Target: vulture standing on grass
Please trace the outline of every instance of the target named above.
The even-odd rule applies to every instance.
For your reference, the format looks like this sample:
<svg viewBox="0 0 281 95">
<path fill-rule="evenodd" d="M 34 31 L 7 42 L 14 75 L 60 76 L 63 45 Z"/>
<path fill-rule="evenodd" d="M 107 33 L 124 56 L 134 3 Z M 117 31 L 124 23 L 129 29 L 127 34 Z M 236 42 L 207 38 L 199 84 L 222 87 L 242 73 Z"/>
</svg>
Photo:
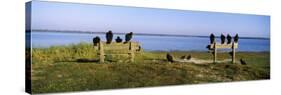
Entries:
<svg viewBox="0 0 281 95">
<path fill-rule="evenodd" d="M 97 35 L 94 39 L 93 37 L 93 42 L 94 46 L 98 46 L 97 45 L 100 41 L 100 39 Z"/>
<path fill-rule="evenodd" d="M 174 62 L 173 57 L 173 56 L 168 53 L 167 53 L 166 57 L 169 62 Z"/>
<path fill-rule="evenodd" d="M 247 63 L 242 59 L 240 59 L 240 63 L 243 65 L 247 65 Z"/>
<path fill-rule="evenodd" d="M 192 57 L 193 56 L 189 55 L 187 56 L 187 60 L 190 60 Z"/>
<path fill-rule="evenodd" d="M 225 35 L 221 34 L 221 44 L 224 44 L 225 42 L 225 37 L 226 39 Z"/>
<path fill-rule="evenodd" d="M 211 33 L 210 38 L 210 43 L 213 44 L 215 40 L 215 37 L 213 33 Z"/>
<path fill-rule="evenodd" d="M 236 34 L 234 38 L 234 42 L 237 43 L 239 38 L 238 34 Z"/>
<path fill-rule="evenodd" d="M 181 55 L 181 59 L 186 60 L 190 60 L 191 59 L 191 55 L 186 56 L 186 55 L 182 56 Z"/>
<path fill-rule="evenodd" d="M 228 33 L 227 35 L 227 44 L 230 44 L 232 40 L 232 38 Z"/>
<path fill-rule="evenodd" d="M 125 43 L 129 42 L 132 38 L 133 34 L 133 32 L 129 32 L 131 33 L 127 33 L 125 36 L 125 42 L 123 43 Z"/>
<path fill-rule="evenodd" d="M 181 59 L 186 59 L 186 55 L 182 56 L 181 55 Z"/>
<path fill-rule="evenodd" d="M 113 38 L 113 34 L 111 30 L 109 30 L 106 34 L 106 41 L 107 39 L 106 43 L 109 44 L 111 43 Z"/>
<path fill-rule="evenodd" d="M 118 43 L 122 42 L 122 40 L 119 36 L 114 40 Z"/>
</svg>

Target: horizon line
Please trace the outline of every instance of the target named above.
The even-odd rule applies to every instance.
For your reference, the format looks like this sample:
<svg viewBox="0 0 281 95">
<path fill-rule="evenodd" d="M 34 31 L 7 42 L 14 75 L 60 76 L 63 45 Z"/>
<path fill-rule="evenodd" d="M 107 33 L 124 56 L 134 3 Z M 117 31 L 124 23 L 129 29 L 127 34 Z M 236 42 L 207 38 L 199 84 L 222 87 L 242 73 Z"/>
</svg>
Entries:
<svg viewBox="0 0 281 95">
<path fill-rule="evenodd" d="M 92 31 L 78 30 L 60 30 L 44 29 L 32 29 L 28 30 L 25 31 L 37 31 L 44 32 L 44 31 L 49 32 L 53 32 L 68 33 L 81 33 L 96 34 L 104 34 L 107 32 L 96 32 Z M 149 33 L 134 33 L 134 35 L 138 35 L 153 36 L 168 36 L 183 37 L 210 37 L 207 35 L 192 35 L 176 34 L 165 34 Z M 240 36 L 241 39 L 268 39 L 269 41 L 270 37 L 252 37 L 244 36 Z M 123 35 L 127 33 L 113 33 L 116 34 Z M 216 38 L 220 38 L 220 36 L 215 36 Z"/>
</svg>

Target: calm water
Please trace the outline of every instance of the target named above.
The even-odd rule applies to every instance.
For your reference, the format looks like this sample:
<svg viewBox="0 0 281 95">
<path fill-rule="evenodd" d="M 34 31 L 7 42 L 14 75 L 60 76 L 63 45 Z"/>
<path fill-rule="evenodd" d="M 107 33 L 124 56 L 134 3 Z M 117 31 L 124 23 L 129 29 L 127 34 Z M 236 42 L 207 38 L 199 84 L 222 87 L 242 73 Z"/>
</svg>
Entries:
<svg viewBox="0 0 281 95">
<path fill-rule="evenodd" d="M 181 50 L 190 51 L 207 51 L 206 46 L 209 42 L 209 38 L 197 37 L 185 37 L 165 36 L 152 36 L 134 35 L 133 40 L 134 41 L 141 42 L 141 45 L 144 50 L 152 51 L 156 50 L 163 51 Z M 58 45 L 65 45 L 74 44 L 82 42 L 91 43 L 93 37 L 97 36 L 101 37 L 101 39 L 105 41 L 105 34 L 96 34 L 76 33 L 65 33 L 45 32 L 39 32 L 33 31 L 32 34 L 32 47 L 39 48 L 43 48 Z M 266 39 L 239 39 L 239 46 L 238 51 L 269 51 L 270 49 L 270 41 Z M 114 35 L 114 39 L 118 36 L 120 36 L 124 41 L 124 35 Z"/>
</svg>

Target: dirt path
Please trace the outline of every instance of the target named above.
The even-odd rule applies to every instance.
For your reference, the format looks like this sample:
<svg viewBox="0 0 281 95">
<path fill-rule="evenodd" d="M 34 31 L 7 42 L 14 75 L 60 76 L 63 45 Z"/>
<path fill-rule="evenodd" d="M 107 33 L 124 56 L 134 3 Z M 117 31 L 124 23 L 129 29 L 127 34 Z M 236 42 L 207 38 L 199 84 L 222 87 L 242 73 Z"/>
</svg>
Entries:
<svg viewBox="0 0 281 95">
<path fill-rule="evenodd" d="M 176 62 L 184 63 L 188 63 L 201 64 L 206 64 L 213 63 L 213 60 L 206 60 L 194 58 L 192 58 L 188 60 L 186 59 L 175 59 Z M 222 60 L 218 60 L 217 63 L 222 63 L 231 62 L 231 59 L 226 59 Z"/>
</svg>

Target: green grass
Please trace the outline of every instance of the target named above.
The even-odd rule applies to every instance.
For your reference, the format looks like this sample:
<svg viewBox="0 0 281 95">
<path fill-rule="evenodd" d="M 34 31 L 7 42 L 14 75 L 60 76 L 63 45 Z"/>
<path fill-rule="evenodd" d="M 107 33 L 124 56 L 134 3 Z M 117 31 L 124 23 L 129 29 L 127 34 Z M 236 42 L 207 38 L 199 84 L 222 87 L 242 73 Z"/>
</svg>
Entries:
<svg viewBox="0 0 281 95">
<path fill-rule="evenodd" d="M 98 59 L 96 51 L 91 44 L 82 43 L 77 45 L 63 46 L 58 46 L 41 49 L 34 48 L 32 51 L 32 92 L 35 93 L 60 92 L 69 91 L 75 91 L 94 90 L 103 89 L 126 88 L 136 87 L 159 86 L 167 85 L 188 84 L 210 83 L 253 80 L 270 79 L 270 63 L 269 52 L 237 52 L 237 59 L 243 58 L 249 64 L 247 65 L 234 64 L 228 63 L 206 64 L 176 63 L 170 63 L 166 61 L 166 52 L 142 52 L 137 54 L 133 63 L 129 63 L 129 59 L 124 56 L 107 56 L 105 63 L 101 64 L 97 62 Z M 171 53 L 176 57 L 179 57 L 183 55 L 191 54 L 193 58 L 208 59 L 212 59 L 212 54 L 205 52 L 200 52 L 176 51 Z M 226 53 L 220 53 L 217 60 L 221 60 L 227 58 L 232 58 Z"/>
</svg>

